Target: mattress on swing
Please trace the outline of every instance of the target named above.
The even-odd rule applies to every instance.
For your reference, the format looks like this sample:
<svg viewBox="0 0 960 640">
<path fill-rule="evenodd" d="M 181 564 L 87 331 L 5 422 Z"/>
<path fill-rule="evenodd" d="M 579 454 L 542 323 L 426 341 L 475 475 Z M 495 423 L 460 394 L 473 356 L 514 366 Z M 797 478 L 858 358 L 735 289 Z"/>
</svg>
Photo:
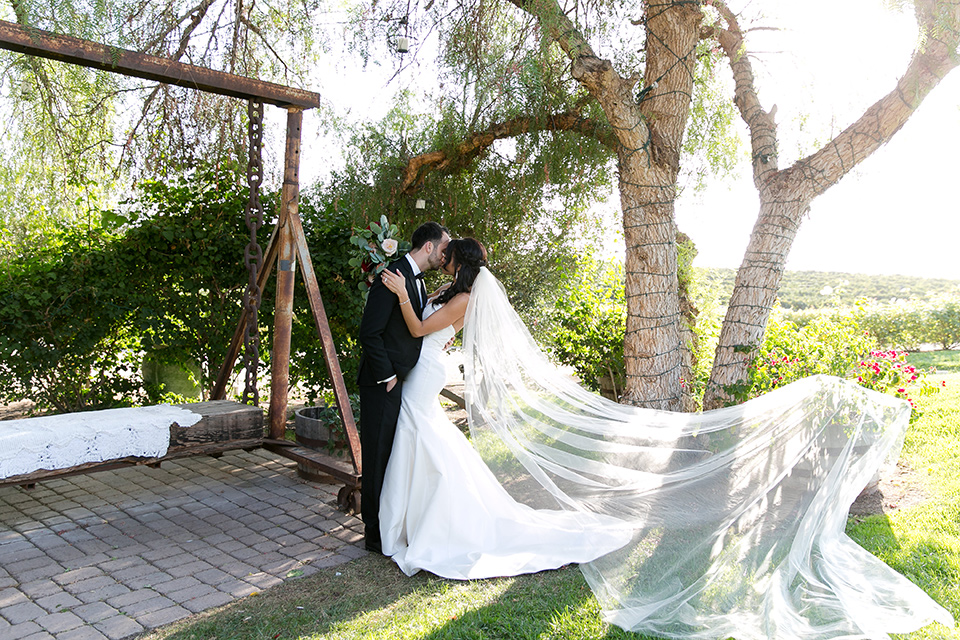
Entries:
<svg viewBox="0 0 960 640">
<path fill-rule="evenodd" d="M 81 464 L 101 462 L 131 456 L 157 458 L 166 454 L 171 440 L 171 427 L 187 428 L 199 422 L 203 415 L 174 405 L 156 405 L 143 407 L 111 409 L 5 421 L 0 421 L 0 480 L 40 470 L 56 470 L 70 468 Z"/>
</svg>

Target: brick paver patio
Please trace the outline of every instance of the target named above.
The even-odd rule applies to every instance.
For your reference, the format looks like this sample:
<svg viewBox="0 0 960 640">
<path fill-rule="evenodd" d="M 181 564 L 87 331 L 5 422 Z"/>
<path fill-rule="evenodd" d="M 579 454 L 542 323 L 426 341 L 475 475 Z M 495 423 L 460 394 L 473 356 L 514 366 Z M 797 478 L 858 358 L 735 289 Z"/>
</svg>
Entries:
<svg viewBox="0 0 960 640">
<path fill-rule="evenodd" d="M 181 619 L 198 612 L 366 554 L 362 547 L 362 523 L 336 510 L 337 486 L 304 481 L 297 476 L 295 463 L 260 449 L 252 452 L 228 453 L 219 458 L 201 457 L 165 462 L 161 468 L 133 467 L 43 482 L 30 491 L 19 487 L 0 487 L 0 640 L 119 640 Z"/>
</svg>

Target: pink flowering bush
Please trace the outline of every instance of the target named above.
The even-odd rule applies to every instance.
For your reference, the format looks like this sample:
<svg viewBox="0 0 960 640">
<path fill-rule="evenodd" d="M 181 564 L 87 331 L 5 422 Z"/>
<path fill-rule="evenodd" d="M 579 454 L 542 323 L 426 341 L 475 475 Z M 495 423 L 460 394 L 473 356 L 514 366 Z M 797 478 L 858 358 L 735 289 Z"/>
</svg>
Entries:
<svg viewBox="0 0 960 640">
<path fill-rule="evenodd" d="M 855 373 L 857 382 L 865 387 L 894 395 L 907 401 L 911 407 L 911 424 L 923 415 L 922 407 L 915 398 L 939 392 L 940 387 L 930 382 L 926 377 L 926 372 L 906 362 L 907 351 L 889 350 L 872 350 L 868 357 L 860 361 Z M 945 387 L 945 381 L 941 383 Z"/>
<path fill-rule="evenodd" d="M 801 327 L 776 315 L 772 316 L 768 324 L 764 342 L 750 368 L 750 388 L 749 397 L 754 397 L 807 376 L 821 374 L 843 377 L 849 377 L 858 362 L 876 347 L 876 341 L 862 330 L 851 316 L 823 314 L 815 317 Z"/>
<path fill-rule="evenodd" d="M 772 317 L 768 326 L 764 343 L 754 361 L 749 368 L 750 374 L 748 398 L 757 396 L 810 375 L 825 374 L 855 380 L 864 387 L 897 396 L 909 402 L 912 408 L 911 423 L 922 415 L 922 409 L 916 398 L 938 392 L 939 388 L 926 380 L 926 372 L 906 363 L 907 351 L 879 350 L 875 338 L 866 333 L 853 316 L 821 314 L 802 327 L 778 317 Z"/>
</svg>

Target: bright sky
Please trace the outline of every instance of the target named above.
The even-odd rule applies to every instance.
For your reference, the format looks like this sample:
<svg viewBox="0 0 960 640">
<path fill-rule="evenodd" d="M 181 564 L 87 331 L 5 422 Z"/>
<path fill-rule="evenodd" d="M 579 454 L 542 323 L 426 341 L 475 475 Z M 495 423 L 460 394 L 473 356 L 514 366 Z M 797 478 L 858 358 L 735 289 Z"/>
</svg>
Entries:
<svg viewBox="0 0 960 640">
<path fill-rule="evenodd" d="M 960 173 L 956 150 L 960 148 L 960 70 L 955 70 L 933 91 L 894 138 L 813 203 L 797 237 L 786 268 L 791 269 L 949 278 L 960 280 L 960 208 L 957 204 L 957 183 Z M 850 124 L 868 107 L 890 91 L 908 63 L 917 38 L 914 16 L 889 10 L 882 0 L 765 0 L 762 8 L 770 18 L 761 22 L 764 26 L 789 25 L 780 33 L 760 31 L 750 34 L 751 49 L 760 55 L 753 62 L 763 108 L 778 104 L 777 121 L 780 128 L 780 169 L 821 146 L 814 141 L 826 139 Z M 740 181 L 712 186 L 702 197 L 678 201 L 677 214 L 680 227 L 698 243 L 698 266 L 738 267 L 760 207 L 748 166 L 744 164 Z M 806 134 L 798 133 L 800 119 L 807 116 Z"/>
<path fill-rule="evenodd" d="M 791 252 L 787 269 L 879 274 L 897 274 L 960 279 L 960 207 L 956 205 L 960 167 L 955 150 L 960 148 L 960 70 L 954 70 L 930 95 L 893 140 L 866 160 L 851 174 L 814 201 Z M 887 0 L 727 0 L 734 9 L 743 8 L 743 26 L 761 10 L 767 16 L 754 23 L 758 26 L 781 27 L 782 31 L 754 31 L 748 34 L 761 101 L 766 110 L 776 103 L 780 138 L 780 168 L 786 168 L 854 121 L 870 105 L 892 90 L 908 63 L 918 37 L 912 14 L 889 9 Z M 750 146 L 744 137 L 744 162 L 740 178 L 711 185 L 703 195 L 682 197 L 676 205 L 680 229 L 692 237 L 698 247 L 697 266 L 738 267 L 760 207 L 746 160 Z M 331 67 L 318 73 L 316 90 L 331 100 L 341 113 L 348 100 L 355 115 L 378 117 L 385 113 L 394 85 L 384 87 L 384 72 L 395 68 L 397 60 L 382 60 L 383 68 L 345 70 L 343 58 L 330 56 Z M 310 129 L 305 121 L 303 177 L 306 184 L 327 161 L 337 165 L 336 150 L 324 146 Z"/>
</svg>

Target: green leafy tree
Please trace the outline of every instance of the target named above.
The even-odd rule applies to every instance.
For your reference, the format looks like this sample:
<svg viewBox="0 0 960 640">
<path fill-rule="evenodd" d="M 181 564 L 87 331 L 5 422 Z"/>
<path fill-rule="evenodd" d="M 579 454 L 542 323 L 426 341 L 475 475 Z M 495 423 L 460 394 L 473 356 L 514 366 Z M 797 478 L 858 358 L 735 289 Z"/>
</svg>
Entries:
<svg viewBox="0 0 960 640">
<path fill-rule="evenodd" d="M 151 181 L 141 184 L 135 196 L 116 209 L 99 212 L 104 225 L 82 232 L 68 228 L 57 236 L 57 244 L 0 266 L 0 401 L 35 400 L 37 411 L 72 411 L 159 400 L 163 390 L 147 385 L 141 374 L 144 358 L 187 369 L 199 366 L 198 382 L 204 391 L 211 390 L 237 325 L 248 275 L 241 259 L 250 236 L 243 218 L 248 192 L 240 174 L 227 168 L 209 168 L 171 182 Z M 300 208 L 328 320 L 348 386 L 354 389 L 358 356 L 356 337 L 363 301 L 348 264 L 351 221 L 308 195 Z M 314 399 L 331 387 L 320 341 L 302 282 L 295 294 L 291 380 Z M 265 289 L 259 315 L 262 344 L 269 344 L 274 294 L 272 283 Z M 262 372 L 270 365 L 269 349 L 261 349 Z M 265 248 L 270 228 L 264 226 L 258 242 Z M 266 194 L 268 211 L 276 195 Z"/>
<path fill-rule="evenodd" d="M 926 305 L 926 325 L 928 330 L 925 336 L 925 342 L 938 344 L 944 349 L 952 349 L 960 347 L 960 300 L 956 297 L 942 297 Z"/>
<path fill-rule="evenodd" d="M 124 233 L 110 249 L 126 273 L 128 304 L 131 308 L 130 324 L 138 335 L 141 349 L 158 362 L 188 369 L 194 364 L 200 367 L 199 385 L 206 391 L 216 377 L 237 323 L 247 277 L 242 258 L 249 235 L 244 219 L 247 191 L 239 172 L 214 168 L 199 171 L 188 177 L 170 182 L 148 181 L 140 184 L 137 195 L 115 210 L 104 212 L 105 220 L 123 229 Z M 269 319 L 270 309 L 265 309 L 263 319 Z M 263 229 L 261 243 L 267 239 Z"/>
<path fill-rule="evenodd" d="M 0 139 L 0 202 L 11 204 L 0 212 L 0 226 L 5 240 L 0 249 L 12 254 L 44 241 L 54 226 L 79 222 L 86 211 L 113 206 L 127 187 L 147 175 L 173 178 L 203 162 L 236 160 L 245 158 L 246 108 L 244 101 L 0 50 L 0 95 L 4 134 Z M 117 0 L 109 3 L 81 3 L 16 0 L 0 7 L 0 18 L 20 25 L 245 76 L 288 84 L 301 84 L 323 43 L 312 19 L 318 5 L 308 2 L 275 7 L 248 1 L 204 0 L 198 3 Z M 275 152 L 266 144 L 268 159 Z M 37 217 L 51 222 L 38 225 Z"/>
<path fill-rule="evenodd" d="M 131 311 L 126 290 L 127 273 L 106 249 L 117 237 L 99 230 L 81 232 L 68 229 L 56 237 L 58 243 L 39 249 L 25 258 L 5 264 L 0 276 L 0 401 L 9 402 L 32 399 L 38 411 L 51 409 L 63 412 L 135 403 L 144 399 L 139 379 L 138 339 L 125 322 Z"/>
<path fill-rule="evenodd" d="M 449 111 L 447 140 L 409 158 L 396 193 L 411 193 L 425 186 L 431 172 L 452 174 L 483 156 L 495 154 L 497 140 L 520 140 L 538 131 L 559 139 L 567 134 L 598 139 L 616 166 L 626 248 L 625 293 L 628 309 L 624 343 L 628 401 L 677 411 L 688 405 L 682 381 L 688 377 L 676 223 L 673 210 L 691 141 L 712 141 L 703 161 L 727 157 L 717 135 L 724 132 L 731 108 L 737 110 L 749 129 L 755 179 L 761 198 L 761 210 L 718 341 L 714 366 L 704 402 L 709 409 L 733 399 L 723 391 L 745 381 L 775 300 L 786 257 L 809 202 L 842 177 L 895 133 L 924 97 L 956 63 L 958 12 L 955 0 L 918 0 L 915 5 L 923 40 L 898 86 L 850 127 L 819 150 L 781 171 L 778 165 L 775 109 L 763 110 L 755 86 L 750 48 L 736 13 L 720 0 L 700 2 L 562 4 L 554 0 L 513 0 L 509 3 L 432 4 L 415 12 L 402 3 L 380 3 L 365 10 L 360 23 L 368 37 L 364 43 L 397 35 L 400 24 L 415 35 L 435 33 L 443 78 L 459 78 L 452 89 L 438 91 L 436 102 Z M 710 91 L 719 77 L 721 60 L 728 64 L 735 84 L 732 102 Z M 713 120 L 719 131 L 704 125 Z M 401 157 L 411 148 L 400 146 Z"/>
</svg>

